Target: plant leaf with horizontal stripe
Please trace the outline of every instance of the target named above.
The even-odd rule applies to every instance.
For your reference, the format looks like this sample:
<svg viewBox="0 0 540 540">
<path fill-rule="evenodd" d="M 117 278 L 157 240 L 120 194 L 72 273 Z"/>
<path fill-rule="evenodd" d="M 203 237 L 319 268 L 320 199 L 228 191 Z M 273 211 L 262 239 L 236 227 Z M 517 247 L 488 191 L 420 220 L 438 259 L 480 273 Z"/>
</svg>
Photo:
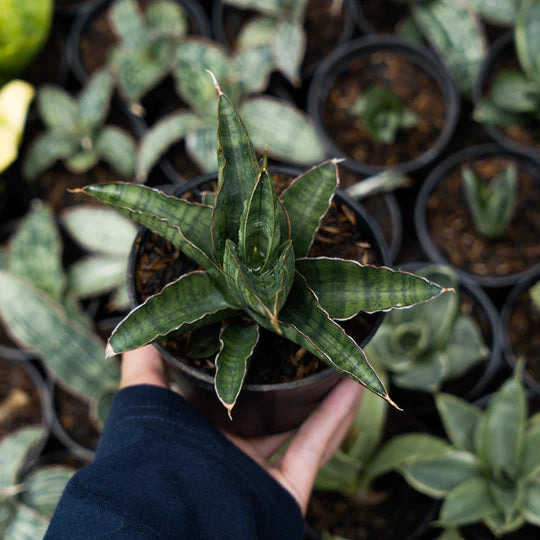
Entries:
<svg viewBox="0 0 540 540">
<path fill-rule="evenodd" d="M 44 538 L 49 524 L 48 520 L 40 515 L 35 511 L 24 505 L 19 504 L 15 506 L 15 512 L 13 517 L 3 532 L 3 540 L 34 540 Z"/>
</svg>

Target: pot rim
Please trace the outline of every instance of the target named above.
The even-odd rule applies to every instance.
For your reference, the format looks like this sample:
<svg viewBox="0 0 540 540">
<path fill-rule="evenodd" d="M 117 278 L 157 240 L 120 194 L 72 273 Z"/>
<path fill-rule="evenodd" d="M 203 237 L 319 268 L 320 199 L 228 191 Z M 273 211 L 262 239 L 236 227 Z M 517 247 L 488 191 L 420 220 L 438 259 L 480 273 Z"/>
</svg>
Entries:
<svg viewBox="0 0 540 540">
<path fill-rule="evenodd" d="M 468 147 L 452 154 L 435 167 L 422 185 L 417 198 L 414 211 L 414 222 L 417 235 L 424 252 L 431 261 L 450 266 L 463 278 L 474 282 L 483 287 L 496 288 L 512 286 L 521 279 L 526 279 L 540 270 L 540 261 L 524 271 L 504 276 L 480 276 L 452 265 L 432 240 L 426 221 L 426 209 L 428 200 L 436 185 L 445 180 L 449 172 L 460 164 L 469 159 L 476 159 L 488 157 L 493 155 L 506 157 L 512 159 L 534 176 L 540 180 L 540 165 L 531 156 L 516 152 L 493 143 L 488 143 Z"/>
<path fill-rule="evenodd" d="M 338 147 L 325 128 L 322 116 L 322 109 L 324 102 L 336 79 L 341 73 L 345 72 L 354 59 L 370 55 L 377 51 L 386 50 L 399 52 L 409 61 L 427 73 L 437 84 L 445 104 L 445 120 L 443 128 L 432 145 L 418 157 L 398 164 L 394 168 L 404 173 L 411 172 L 427 165 L 437 157 L 450 140 L 457 124 L 460 108 L 460 97 L 456 87 L 445 66 L 429 49 L 417 46 L 402 38 L 393 35 L 375 34 L 344 43 L 340 46 L 321 63 L 314 76 L 308 92 L 307 110 L 330 155 L 347 158 L 346 167 L 359 174 L 370 175 L 389 169 L 382 165 L 371 165 L 355 160 Z"/>
<path fill-rule="evenodd" d="M 356 212 L 364 221 L 367 227 L 371 232 L 375 247 L 382 262 L 379 266 L 389 266 L 389 259 L 387 247 L 378 225 L 362 206 L 338 189 L 335 194 L 337 200 L 346 204 Z M 244 384 L 242 390 L 244 394 L 255 392 L 278 392 L 292 390 L 306 386 L 339 373 L 339 372 L 331 367 L 327 367 L 321 371 L 298 380 L 280 383 L 268 384 Z M 214 381 L 213 377 L 182 362 L 173 356 L 159 343 L 153 343 L 154 346 L 166 360 L 174 366 L 180 368 L 183 372 L 197 380 L 197 384 L 206 387 L 213 387 Z M 136 256 L 139 240 L 146 229 L 141 227 L 130 252 L 127 274 L 128 290 L 132 309 L 138 305 L 134 281 Z M 178 196 L 215 178 L 217 173 L 213 172 L 191 180 L 183 186 L 171 186 L 171 189 L 175 189 Z M 365 346 L 379 327 L 385 314 L 381 312 L 375 315 L 373 327 L 360 346 Z"/>
<path fill-rule="evenodd" d="M 504 50 L 511 47 L 514 48 L 514 38 L 513 31 L 511 30 L 498 37 L 491 46 L 486 57 L 482 63 L 475 85 L 473 87 L 472 95 L 473 103 L 476 108 L 482 99 L 487 86 L 487 82 L 495 64 L 501 54 L 503 54 Z M 532 147 L 518 142 L 505 135 L 497 126 L 486 124 L 482 124 L 484 131 L 495 141 L 504 148 L 510 151 L 524 154 L 536 160 L 540 160 L 540 151 L 536 150 Z"/>
</svg>

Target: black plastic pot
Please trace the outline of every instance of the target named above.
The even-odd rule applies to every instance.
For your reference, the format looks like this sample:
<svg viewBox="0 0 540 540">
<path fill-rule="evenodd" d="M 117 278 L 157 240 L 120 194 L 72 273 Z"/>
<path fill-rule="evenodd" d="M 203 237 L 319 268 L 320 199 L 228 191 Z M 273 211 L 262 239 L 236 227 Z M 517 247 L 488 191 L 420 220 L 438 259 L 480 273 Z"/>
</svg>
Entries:
<svg viewBox="0 0 540 540">
<path fill-rule="evenodd" d="M 228 41 L 225 31 L 223 19 L 224 15 L 224 9 L 231 6 L 225 6 L 223 0 L 214 0 L 211 16 L 212 31 L 217 41 L 225 46 L 231 53 L 231 45 Z M 355 30 L 355 26 L 354 22 L 356 17 L 356 13 L 358 9 L 356 0 L 343 0 L 343 6 L 346 12 L 345 23 L 340 36 L 336 43 L 338 45 L 351 39 Z M 311 78 L 315 72 L 319 64 L 316 64 L 301 68 L 301 78 L 305 80 Z"/>
<path fill-rule="evenodd" d="M 501 322 L 499 335 L 501 348 L 503 351 L 505 360 L 512 371 L 515 369 L 518 359 L 514 353 L 509 339 L 510 319 L 520 296 L 523 293 L 533 285 L 540 279 L 540 269 L 536 274 L 520 281 L 514 286 L 502 308 L 500 318 Z M 540 381 L 536 380 L 525 371 L 523 375 L 523 379 L 527 387 L 536 395 L 540 397 Z"/>
<path fill-rule="evenodd" d="M 56 2 L 54 7 L 55 13 L 62 17 L 66 17 L 67 18 L 75 16 L 77 13 L 91 9 L 95 3 L 100 0 L 74 0 L 70 2 Z"/>
<path fill-rule="evenodd" d="M 516 57 L 513 32 L 511 31 L 506 33 L 497 39 L 490 48 L 489 53 L 483 63 L 473 90 L 473 100 L 476 107 L 482 99 L 484 95 L 489 89 L 488 83 L 496 65 L 503 57 L 507 58 Z M 503 147 L 509 151 L 523 153 L 528 155 L 540 162 L 540 150 L 533 147 L 522 144 L 512 139 L 506 135 L 496 126 L 483 124 L 483 127 L 488 135 Z"/>
<path fill-rule="evenodd" d="M 403 172 L 412 172 L 429 164 L 437 157 L 449 141 L 454 131 L 459 116 L 460 104 L 459 94 L 446 68 L 431 51 L 413 44 L 399 37 L 387 35 L 372 35 L 343 44 L 321 63 L 315 74 L 309 89 L 308 100 L 308 111 L 325 143 L 329 155 L 347 158 L 343 166 L 361 175 L 372 175 L 385 170 L 386 166 L 371 165 L 358 161 L 347 155 L 337 146 L 324 126 L 323 110 L 326 99 L 336 80 L 358 58 L 369 56 L 380 51 L 390 51 L 404 57 L 427 73 L 438 85 L 446 106 L 444 128 L 428 150 L 416 158 L 398 164 L 396 168 Z"/>
<path fill-rule="evenodd" d="M 88 78 L 88 74 L 83 66 L 80 54 L 79 46 L 80 40 L 91 20 L 109 8 L 114 0 L 96 0 L 87 4 L 79 11 L 73 24 L 71 32 L 68 39 L 68 63 L 74 75 L 80 84 L 84 84 Z M 204 11 L 196 0 L 176 0 L 184 8 L 188 15 L 197 25 L 201 36 L 210 37 L 210 25 Z"/>
<path fill-rule="evenodd" d="M 212 377 L 178 360 L 159 343 L 153 344 L 183 382 L 183 388 L 190 397 L 190 401 L 213 421 L 217 425 L 242 436 L 256 436 L 287 431 L 296 428 L 316 407 L 324 397 L 343 377 L 334 370 L 329 368 L 301 380 L 276 384 L 245 384 L 234 409 L 234 422 L 230 422 L 224 408 L 218 401 L 215 395 Z M 356 213 L 361 230 L 376 252 L 378 264 L 388 265 L 388 253 L 380 230 L 361 205 L 352 200 L 344 193 L 338 192 L 335 199 L 345 204 Z M 134 279 L 139 246 L 148 233 L 147 229 L 142 229 L 134 242 L 128 266 L 128 286 L 132 307 L 139 305 Z M 197 195 L 216 177 L 215 172 L 188 182 L 185 186 L 174 189 L 175 195 L 179 196 L 188 191 Z M 382 321 L 384 314 L 379 313 L 373 316 L 373 326 L 370 333 L 360 345 L 366 344 Z"/>
<path fill-rule="evenodd" d="M 418 238 L 425 253 L 431 261 L 452 266 L 444 255 L 431 239 L 426 220 L 426 209 L 429 197 L 434 189 L 440 182 L 444 181 L 449 173 L 463 162 L 473 159 L 481 159 L 489 157 L 507 158 L 516 161 L 520 167 L 526 170 L 540 183 L 540 165 L 531 158 L 500 147 L 495 144 L 486 144 L 467 148 L 451 155 L 437 166 L 430 174 L 421 187 L 415 206 L 415 226 Z M 473 281 L 481 286 L 491 288 L 512 286 L 517 282 L 540 272 L 540 261 L 525 271 L 505 276 L 480 276 L 459 268 L 453 267 L 462 279 Z"/>
</svg>

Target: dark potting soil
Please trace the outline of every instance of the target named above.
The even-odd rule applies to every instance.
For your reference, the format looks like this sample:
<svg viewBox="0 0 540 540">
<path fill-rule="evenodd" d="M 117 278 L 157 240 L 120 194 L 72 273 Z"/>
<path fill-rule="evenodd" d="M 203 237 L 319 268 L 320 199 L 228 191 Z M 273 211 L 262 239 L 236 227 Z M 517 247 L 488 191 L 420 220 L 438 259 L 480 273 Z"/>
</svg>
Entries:
<svg viewBox="0 0 540 540">
<path fill-rule="evenodd" d="M 251 360 L 251 368 L 246 379 L 247 383 L 258 384 L 284 382 L 301 378 L 309 375 L 328 367 L 324 363 L 303 349 L 271 332 L 261 329 L 260 341 Z M 149 296 L 158 292 L 167 284 L 183 274 L 198 269 L 195 264 L 167 242 L 154 234 L 149 234 L 144 244 L 140 246 L 139 258 L 137 262 L 135 276 L 139 302 L 143 301 Z M 311 256 L 339 256 L 357 260 L 365 264 L 374 264 L 374 254 L 369 245 L 362 241 L 356 225 L 356 216 L 346 207 L 334 201 L 320 228 L 319 232 L 309 254 Z M 171 353 L 180 360 L 212 375 L 216 372 L 213 357 L 208 358 L 192 358 L 187 355 L 190 333 L 164 340 L 164 344 Z M 371 315 L 359 314 L 355 319 L 341 323 L 343 327 L 356 341 L 361 341 L 368 333 L 373 324 Z M 277 192 L 281 191 L 288 181 L 283 175 L 273 175 Z M 241 316 L 241 320 L 250 320 Z"/>
<path fill-rule="evenodd" d="M 69 436 L 76 442 L 85 448 L 92 449 L 96 448 L 100 435 L 96 427 L 90 418 L 89 406 L 86 402 L 82 401 L 71 393 L 56 385 L 54 389 L 54 400 L 56 412 L 60 424 Z"/>
<path fill-rule="evenodd" d="M 504 534 L 503 536 L 504 540 L 538 540 L 540 532 L 539 528 L 531 525 L 525 525 L 513 532 Z M 478 524 L 462 528 L 466 538 L 473 538 L 476 540 L 496 540 L 497 536 L 493 535 L 486 525 L 482 524 Z"/>
<path fill-rule="evenodd" d="M 39 393 L 30 377 L 23 367 L 0 357 L 0 440 L 7 434 L 19 428 L 34 425 L 40 425 L 42 422 L 42 411 Z"/>
<path fill-rule="evenodd" d="M 510 318 L 508 330 L 508 338 L 515 358 L 525 358 L 525 368 L 528 374 L 540 385 L 540 333 L 538 330 L 540 327 L 540 312 L 534 305 L 530 297 L 528 289 L 519 296 Z"/>
<path fill-rule="evenodd" d="M 308 0 L 305 12 L 304 29 L 306 33 L 306 46 L 303 64 L 304 69 L 310 69 L 323 59 L 338 43 L 344 31 L 346 17 L 351 15 L 346 13 L 344 4 L 338 11 L 331 6 L 337 4 L 335 0 Z M 245 24 L 255 17 L 259 16 L 258 11 L 239 9 L 229 6 L 225 6 L 223 12 L 223 23 L 226 38 L 232 49 L 235 50 L 238 36 Z"/>
<path fill-rule="evenodd" d="M 465 162 L 450 173 L 447 178 L 439 182 L 428 199 L 426 221 L 433 241 L 445 256 L 454 266 L 480 276 L 505 276 L 524 271 L 536 264 L 540 258 L 540 183 L 525 170 L 518 168 L 518 192 L 516 209 L 505 236 L 497 239 L 487 239 L 476 231 L 464 195 L 461 174 L 463 164 L 470 167 L 477 176 L 486 182 L 513 162 L 499 157 Z"/>
<path fill-rule="evenodd" d="M 421 68 L 399 53 L 381 51 L 355 60 L 336 80 L 328 95 L 324 106 L 323 121 L 329 134 L 337 146 L 357 161 L 370 165 L 390 167 L 417 158 L 430 148 L 444 127 L 445 117 L 445 103 L 438 84 Z M 393 144 L 387 144 L 373 140 L 362 120 L 350 114 L 349 110 L 357 98 L 372 87 L 387 87 L 397 95 L 404 106 L 415 112 L 419 119 L 418 125 L 413 128 L 399 130 Z"/>
<path fill-rule="evenodd" d="M 409 10 L 407 4 L 394 0 L 361 0 L 359 3 L 366 19 L 372 25 L 376 32 L 381 33 L 386 33 L 390 34 L 396 32 L 396 26 L 408 16 Z"/>
<path fill-rule="evenodd" d="M 117 38 L 109 22 L 108 15 L 108 8 L 105 8 L 89 21 L 82 34 L 80 39 L 79 48 L 81 62 L 87 74 L 91 74 L 106 63 L 112 48 L 117 44 Z M 199 33 L 199 29 L 195 21 L 190 16 L 189 20 L 188 31 L 188 35 L 195 35 Z M 136 0 L 143 10 L 152 0 Z M 184 14 L 188 15 L 188 11 L 184 10 Z"/>
</svg>

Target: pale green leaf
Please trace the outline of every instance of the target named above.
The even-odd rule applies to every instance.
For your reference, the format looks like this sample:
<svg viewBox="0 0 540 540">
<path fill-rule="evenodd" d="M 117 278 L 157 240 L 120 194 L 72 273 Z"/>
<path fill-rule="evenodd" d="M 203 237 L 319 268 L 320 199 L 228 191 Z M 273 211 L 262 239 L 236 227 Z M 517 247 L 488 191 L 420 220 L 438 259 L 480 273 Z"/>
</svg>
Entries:
<svg viewBox="0 0 540 540">
<path fill-rule="evenodd" d="M 146 25 L 152 38 L 165 37 L 178 38 L 184 36 L 188 31 L 188 20 L 187 16 L 179 3 L 168 0 L 155 0 L 147 8 L 144 15 L 146 21 Z"/>
<path fill-rule="evenodd" d="M 277 22 L 275 18 L 264 16 L 257 16 L 247 22 L 242 28 L 238 36 L 236 45 L 237 51 L 245 51 L 258 48 L 262 46 L 267 46 L 272 43 L 276 30 Z"/>
<path fill-rule="evenodd" d="M 540 106 L 540 89 L 534 81 L 528 78 L 525 74 L 518 70 L 505 70 L 497 73 L 493 79 L 490 88 L 490 98 L 495 106 L 512 113 L 534 113 Z"/>
<path fill-rule="evenodd" d="M 105 161 L 120 175 L 127 178 L 135 174 L 136 144 L 132 136 L 123 130 L 115 126 L 107 126 L 98 134 L 95 144 L 96 151 L 104 161 Z"/>
<path fill-rule="evenodd" d="M 90 132 L 103 124 L 108 115 L 114 84 L 111 74 L 104 70 L 100 70 L 94 73 L 79 96 L 78 107 L 78 111 L 79 121 L 86 131 Z"/>
<path fill-rule="evenodd" d="M 78 151 L 70 157 L 64 161 L 64 166 L 71 172 L 77 174 L 81 174 L 85 173 L 95 166 L 99 161 L 99 157 L 93 148 L 87 150 L 83 149 Z"/>
<path fill-rule="evenodd" d="M 241 95 L 245 96 L 251 93 L 263 92 L 267 88 L 270 78 L 270 74 L 274 67 L 274 61 L 270 45 L 261 45 L 256 47 L 246 49 L 236 53 L 232 59 L 232 70 L 234 71 L 236 83 L 240 88 Z"/>
<path fill-rule="evenodd" d="M 523 452 L 521 458 L 519 470 L 519 477 L 523 479 L 530 479 L 536 477 L 540 474 L 540 413 L 538 413 L 530 419 L 528 424 L 523 443 Z"/>
<path fill-rule="evenodd" d="M 540 481 L 537 480 L 528 484 L 525 496 L 523 513 L 526 521 L 540 528 Z"/>
<path fill-rule="evenodd" d="M 37 104 L 39 115 L 45 125 L 51 130 L 73 135 L 77 136 L 79 127 L 78 124 L 78 110 L 76 100 L 64 90 L 58 87 L 49 85 L 45 85 L 39 89 L 37 96 Z"/>
<path fill-rule="evenodd" d="M 502 127 L 514 125 L 519 125 L 523 123 L 523 117 L 518 114 L 509 112 L 497 107 L 491 98 L 482 98 L 482 99 L 475 108 L 473 112 L 473 117 L 476 122 L 484 123 L 490 125 L 500 126 Z"/>
<path fill-rule="evenodd" d="M 38 514 L 38 513 L 24 505 L 17 505 L 14 516 L 6 528 L 3 532 L 3 540 L 38 540 L 44 537 L 48 527 L 48 520 Z"/>
<path fill-rule="evenodd" d="M 467 0 L 471 7 L 485 19 L 496 24 L 507 25 L 513 25 L 516 18 L 519 5 L 521 0 Z"/>
<path fill-rule="evenodd" d="M 142 46 L 147 42 L 148 37 L 145 31 L 145 22 L 136 0 L 118 0 L 113 3 L 111 8 L 108 13 L 110 25 L 116 34 L 122 41 L 125 47 L 136 48 Z"/>
<path fill-rule="evenodd" d="M 276 66 L 294 86 L 299 86 L 301 82 L 299 71 L 305 52 L 307 38 L 301 21 L 297 21 L 289 19 L 283 19 L 278 22 L 274 37 L 272 49 Z"/>
<path fill-rule="evenodd" d="M 391 381 L 398 387 L 417 390 L 421 390 L 432 393 L 438 391 L 443 382 L 446 371 L 445 366 L 447 362 L 447 356 L 444 351 L 433 351 L 416 360 L 405 370 L 394 374 Z"/>
<path fill-rule="evenodd" d="M 522 0 L 518 12 L 515 27 L 515 44 L 519 60 L 522 67 L 529 77 L 540 85 L 540 66 L 539 62 L 540 54 L 540 4 L 535 0 Z"/>
<path fill-rule="evenodd" d="M 216 153 L 217 141 L 217 134 L 216 136 L 217 126 L 213 121 L 209 123 L 198 127 L 192 130 L 187 134 L 185 143 L 186 151 L 189 156 L 198 166 L 203 172 L 213 172 L 217 170 L 217 157 Z"/>
<path fill-rule="evenodd" d="M 286 13 L 289 3 L 282 0 L 225 0 L 224 3 L 243 9 L 250 9 L 276 17 Z"/>
<path fill-rule="evenodd" d="M 500 512 L 503 514 L 505 523 L 511 523 L 515 515 L 520 513 L 520 512 L 525 495 L 525 487 L 523 482 L 504 483 L 492 481 L 489 483 L 491 494 Z"/>
<path fill-rule="evenodd" d="M 120 286 L 126 281 L 127 263 L 127 258 L 116 258 L 109 255 L 99 255 L 82 258 L 71 266 L 68 273 L 68 293 L 75 298 L 80 299 L 95 297 L 107 293 Z"/>
</svg>

